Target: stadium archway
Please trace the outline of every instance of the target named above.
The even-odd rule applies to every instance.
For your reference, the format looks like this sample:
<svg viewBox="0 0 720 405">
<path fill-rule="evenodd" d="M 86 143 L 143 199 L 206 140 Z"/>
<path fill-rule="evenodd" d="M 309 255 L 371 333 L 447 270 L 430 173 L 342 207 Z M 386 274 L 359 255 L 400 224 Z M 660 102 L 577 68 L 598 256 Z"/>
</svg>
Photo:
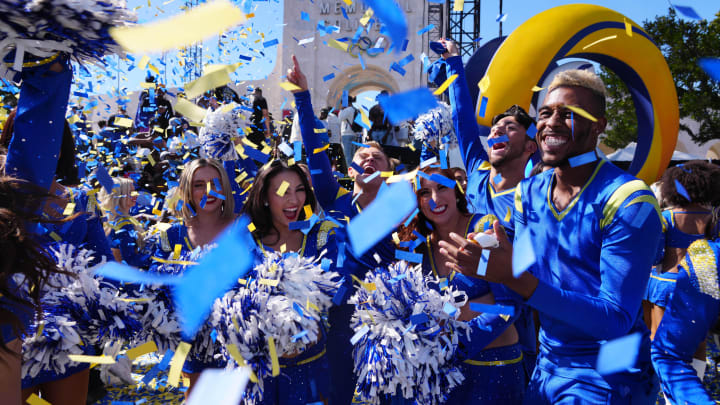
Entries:
<svg viewBox="0 0 720 405">
<path fill-rule="evenodd" d="M 365 69 L 358 65 L 345 70 L 336 77 L 328 90 L 327 105 L 337 108 L 341 106 L 343 92 L 347 91 L 349 96 L 354 96 L 367 91 L 380 91 L 385 90 L 391 93 L 395 93 L 399 91 L 399 87 L 396 80 L 390 74 L 387 70 L 373 65 L 367 65 Z"/>
</svg>

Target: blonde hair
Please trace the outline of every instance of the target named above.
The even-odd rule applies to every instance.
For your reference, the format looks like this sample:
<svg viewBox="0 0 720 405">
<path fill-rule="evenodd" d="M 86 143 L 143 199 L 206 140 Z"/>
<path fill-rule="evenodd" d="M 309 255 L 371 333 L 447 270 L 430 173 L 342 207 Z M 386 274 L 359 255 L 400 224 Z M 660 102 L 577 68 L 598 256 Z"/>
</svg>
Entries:
<svg viewBox="0 0 720 405">
<path fill-rule="evenodd" d="M 596 99 L 599 109 L 600 116 L 605 116 L 605 111 L 607 92 L 604 84 L 600 78 L 592 71 L 581 69 L 570 69 L 558 73 L 553 79 L 548 88 L 548 94 L 559 87 L 581 87 L 589 90 Z"/>
<path fill-rule="evenodd" d="M 134 189 L 134 184 L 133 179 L 121 177 L 115 177 L 113 180 L 114 186 L 111 193 L 107 192 L 104 187 L 100 190 L 99 197 L 100 206 L 111 221 L 115 220 L 121 213 L 117 210 L 122 200 L 131 197 L 131 194 Z"/>
<path fill-rule="evenodd" d="M 225 198 L 222 204 L 223 210 L 221 217 L 225 219 L 230 219 L 234 218 L 234 201 L 231 184 L 227 174 L 220 162 L 214 159 L 199 158 L 192 161 L 185 167 L 180 177 L 178 188 L 176 193 L 183 202 L 180 214 L 186 223 L 194 216 L 188 207 L 188 203 L 196 213 L 199 208 L 194 205 L 192 195 L 192 180 L 195 172 L 199 169 L 205 167 L 211 167 L 217 170 L 219 174 L 222 190 L 218 190 Z"/>
<path fill-rule="evenodd" d="M 401 163 L 398 159 L 390 158 L 382 146 L 377 141 L 372 140 L 363 143 L 368 146 L 364 147 L 361 147 L 357 149 L 353 158 L 362 150 L 370 147 L 378 149 L 386 158 L 388 162 L 389 167 L 388 168 L 389 170 L 394 172 L 396 167 Z"/>
</svg>

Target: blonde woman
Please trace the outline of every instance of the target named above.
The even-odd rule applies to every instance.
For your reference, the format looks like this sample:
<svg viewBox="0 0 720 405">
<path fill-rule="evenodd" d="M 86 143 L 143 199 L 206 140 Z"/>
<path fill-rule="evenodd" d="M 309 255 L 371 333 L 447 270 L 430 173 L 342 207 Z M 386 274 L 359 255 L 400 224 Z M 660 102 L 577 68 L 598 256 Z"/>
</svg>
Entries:
<svg viewBox="0 0 720 405">
<path fill-rule="evenodd" d="M 105 225 L 106 234 L 110 243 L 113 255 L 118 262 L 125 262 L 130 265 L 144 268 L 148 267 L 150 256 L 143 251 L 143 231 L 140 225 L 130 214 L 130 210 L 135 206 L 137 199 L 133 179 L 120 177 L 113 179 L 114 187 L 110 194 L 103 188 L 99 195 L 101 207 L 109 220 Z"/>
</svg>

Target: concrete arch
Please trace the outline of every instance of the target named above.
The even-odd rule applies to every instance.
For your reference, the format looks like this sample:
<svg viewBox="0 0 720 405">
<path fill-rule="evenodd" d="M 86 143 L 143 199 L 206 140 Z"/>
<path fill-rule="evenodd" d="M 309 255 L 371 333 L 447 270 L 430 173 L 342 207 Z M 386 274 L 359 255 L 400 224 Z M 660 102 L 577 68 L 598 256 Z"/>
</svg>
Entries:
<svg viewBox="0 0 720 405">
<path fill-rule="evenodd" d="M 720 141 L 714 141 L 709 147 L 706 154 L 706 158 L 716 160 L 720 160 Z"/>
<path fill-rule="evenodd" d="M 399 91 L 399 87 L 396 80 L 390 74 L 387 70 L 373 65 L 367 65 L 365 70 L 359 64 L 345 70 L 337 76 L 331 84 L 328 93 L 326 105 L 333 106 L 337 108 L 341 106 L 343 92 L 347 91 L 350 96 L 355 96 L 363 92 L 375 90 L 378 91 L 386 90 L 390 93 L 395 93 Z"/>
</svg>

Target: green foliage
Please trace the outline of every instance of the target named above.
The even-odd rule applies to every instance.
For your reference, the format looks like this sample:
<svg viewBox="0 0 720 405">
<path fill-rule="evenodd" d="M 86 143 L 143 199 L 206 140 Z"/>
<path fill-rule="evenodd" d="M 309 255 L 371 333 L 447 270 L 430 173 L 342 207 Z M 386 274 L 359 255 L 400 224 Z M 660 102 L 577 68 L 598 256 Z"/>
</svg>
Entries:
<svg viewBox="0 0 720 405">
<path fill-rule="evenodd" d="M 644 29 L 660 48 L 666 59 L 676 85 L 680 110 L 680 119 L 687 118 L 697 121 L 701 126 L 695 131 L 681 123 L 680 130 L 686 132 L 694 142 L 700 144 L 712 139 L 720 139 L 720 83 L 714 82 L 698 65 L 699 59 L 705 57 L 718 57 L 720 52 L 720 11 L 711 22 L 706 20 L 698 21 L 678 18 L 674 9 L 670 8 L 668 14 L 643 23 Z M 603 68 L 600 74 L 608 88 L 609 102 L 607 116 L 610 124 L 602 143 L 614 148 L 620 148 L 635 140 L 637 132 L 637 122 L 632 99 L 622 81 L 608 69 Z"/>
</svg>

